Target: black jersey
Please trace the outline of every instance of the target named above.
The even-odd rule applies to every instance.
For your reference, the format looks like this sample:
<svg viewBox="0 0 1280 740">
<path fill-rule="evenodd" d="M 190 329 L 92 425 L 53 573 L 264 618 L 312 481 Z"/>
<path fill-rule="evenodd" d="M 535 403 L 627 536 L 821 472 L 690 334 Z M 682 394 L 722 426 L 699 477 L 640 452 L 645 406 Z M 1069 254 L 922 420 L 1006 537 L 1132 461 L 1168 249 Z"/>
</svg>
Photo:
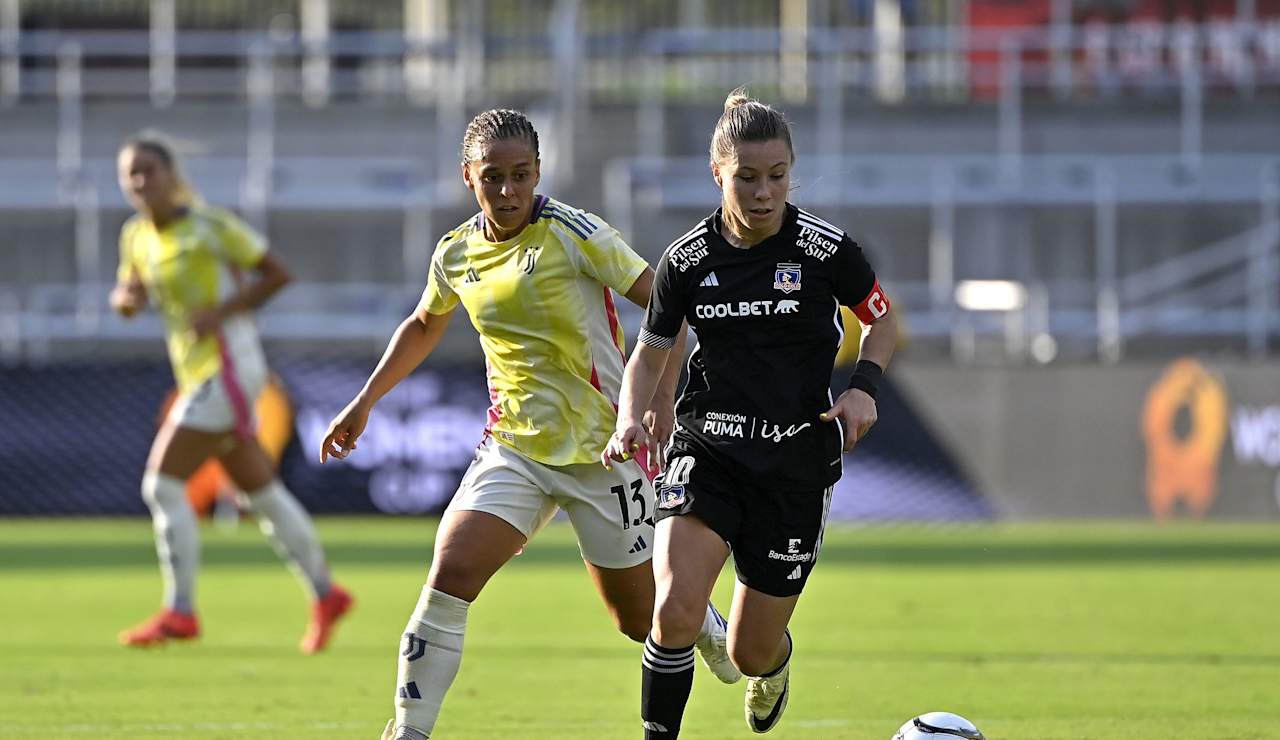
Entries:
<svg viewBox="0 0 1280 740">
<path fill-rule="evenodd" d="M 860 247 L 842 230 L 788 203 L 780 232 L 750 248 L 736 248 L 723 239 L 720 209 L 672 244 L 661 259 L 639 340 L 658 348 L 670 348 L 685 319 L 699 340 L 690 360 L 687 386 L 676 406 L 677 424 L 674 442 L 711 456 L 729 471 L 759 483 L 821 489 L 840 479 L 844 431 L 840 422 L 822 422 L 818 416 L 834 403 L 830 390 L 831 373 L 844 332 L 839 307 L 865 305 L 878 282 Z"/>
</svg>

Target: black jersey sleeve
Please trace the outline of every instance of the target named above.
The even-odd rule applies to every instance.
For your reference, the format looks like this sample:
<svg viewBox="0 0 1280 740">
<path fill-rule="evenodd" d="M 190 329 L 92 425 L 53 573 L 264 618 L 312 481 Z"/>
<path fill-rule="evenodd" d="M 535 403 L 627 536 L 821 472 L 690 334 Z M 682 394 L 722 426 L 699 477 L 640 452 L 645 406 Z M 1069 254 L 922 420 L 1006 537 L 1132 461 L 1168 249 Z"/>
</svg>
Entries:
<svg viewBox="0 0 1280 740">
<path fill-rule="evenodd" d="M 841 304 L 850 307 L 857 307 L 868 298 L 876 284 L 877 278 L 862 249 L 848 234 L 844 234 L 839 247 L 832 259 L 833 265 L 833 292 Z"/>
<path fill-rule="evenodd" d="M 671 251 L 667 250 L 657 266 L 650 298 L 638 339 L 645 344 L 660 349 L 669 349 L 673 347 L 686 315 L 688 302 L 688 294 L 684 278 L 686 274 L 679 271 L 670 259 Z"/>
</svg>

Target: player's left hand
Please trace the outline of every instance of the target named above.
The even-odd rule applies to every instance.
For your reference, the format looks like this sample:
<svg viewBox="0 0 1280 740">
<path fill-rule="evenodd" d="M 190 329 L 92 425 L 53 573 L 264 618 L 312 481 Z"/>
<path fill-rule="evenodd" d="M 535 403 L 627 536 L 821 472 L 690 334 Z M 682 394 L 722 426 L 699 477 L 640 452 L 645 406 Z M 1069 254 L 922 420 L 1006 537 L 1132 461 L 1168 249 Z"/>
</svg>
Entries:
<svg viewBox="0 0 1280 740">
<path fill-rule="evenodd" d="M 222 316 L 219 310 L 215 308 L 210 308 L 199 312 L 192 318 L 192 328 L 195 332 L 198 338 L 203 338 L 216 332 L 219 328 L 222 322 Z"/>
<path fill-rule="evenodd" d="M 852 450 L 856 444 L 870 429 L 876 422 L 878 418 L 876 402 L 872 397 L 860 389 L 852 388 L 843 392 L 836 401 L 835 405 L 819 416 L 822 421 L 830 423 L 839 418 L 844 425 L 845 435 L 843 450 L 847 452 Z"/>
</svg>

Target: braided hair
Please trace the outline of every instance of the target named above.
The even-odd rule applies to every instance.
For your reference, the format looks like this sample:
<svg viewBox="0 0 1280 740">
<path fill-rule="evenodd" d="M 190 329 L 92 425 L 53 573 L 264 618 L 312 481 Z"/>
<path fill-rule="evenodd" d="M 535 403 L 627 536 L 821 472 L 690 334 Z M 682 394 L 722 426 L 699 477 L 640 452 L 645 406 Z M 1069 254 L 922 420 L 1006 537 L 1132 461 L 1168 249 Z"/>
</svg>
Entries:
<svg viewBox="0 0 1280 740">
<path fill-rule="evenodd" d="M 539 144 L 538 135 L 532 124 L 524 114 L 518 111 L 509 109 L 493 109 L 481 113 L 474 117 L 468 125 L 462 141 L 461 159 L 464 165 L 482 159 L 486 147 L 498 141 L 510 139 L 523 139 L 529 144 L 536 160 L 539 156 Z"/>
</svg>

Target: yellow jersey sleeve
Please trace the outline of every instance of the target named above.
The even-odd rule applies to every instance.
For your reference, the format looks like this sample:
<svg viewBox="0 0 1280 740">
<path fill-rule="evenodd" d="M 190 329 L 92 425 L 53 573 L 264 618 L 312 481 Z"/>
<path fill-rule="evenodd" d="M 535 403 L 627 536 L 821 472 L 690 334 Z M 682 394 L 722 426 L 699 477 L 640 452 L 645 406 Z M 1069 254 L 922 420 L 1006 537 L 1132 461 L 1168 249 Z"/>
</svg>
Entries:
<svg viewBox="0 0 1280 740">
<path fill-rule="evenodd" d="M 625 295 L 648 265 L 625 241 L 615 229 L 592 215 L 590 219 L 604 225 L 590 234 L 586 239 L 572 238 L 568 250 L 569 258 L 580 272 L 611 288 L 620 295 Z"/>
<path fill-rule="evenodd" d="M 445 255 L 448 248 L 455 240 L 455 232 L 450 232 L 438 242 L 430 263 L 426 286 L 418 305 L 429 313 L 439 315 L 448 313 L 456 309 L 459 304 L 459 297 L 449 283 L 444 264 Z"/>
<path fill-rule="evenodd" d="M 136 275 L 140 275 L 140 268 L 135 262 L 133 246 L 133 240 L 136 227 L 136 216 L 128 219 L 121 228 L 119 239 L 119 261 L 117 271 L 117 283 L 124 284 L 128 282 Z"/>
<path fill-rule="evenodd" d="M 256 266 L 267 251 L 266 241 L 262 236 L 231 213 L 215 209 L 211 214 L 211 221 L 224 258 L 241 267 L 250 268 Z"/>
</svg>

